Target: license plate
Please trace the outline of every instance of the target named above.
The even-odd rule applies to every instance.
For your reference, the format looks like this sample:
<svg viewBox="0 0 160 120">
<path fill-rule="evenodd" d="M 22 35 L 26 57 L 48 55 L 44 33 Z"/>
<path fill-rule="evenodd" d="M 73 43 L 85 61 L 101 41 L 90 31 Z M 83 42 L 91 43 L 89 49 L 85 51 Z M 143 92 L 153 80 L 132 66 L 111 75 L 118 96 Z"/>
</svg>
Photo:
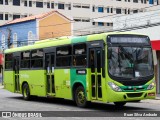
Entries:
<svg viewBox="0 0 160 120">
<path fill-rule="evenodd" d="M 155 93 L 148 93 L 148 96 L 155 96 Z"/>
</svg>

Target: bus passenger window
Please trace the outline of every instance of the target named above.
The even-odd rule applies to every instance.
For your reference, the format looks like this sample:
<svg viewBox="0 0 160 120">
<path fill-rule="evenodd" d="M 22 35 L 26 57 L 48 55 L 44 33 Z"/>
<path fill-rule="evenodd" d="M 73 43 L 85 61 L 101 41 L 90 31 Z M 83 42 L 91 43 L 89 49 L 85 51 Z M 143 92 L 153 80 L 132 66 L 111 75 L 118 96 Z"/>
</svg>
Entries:
<svg viewBox="0 0 160 120">
<path fill-rule="evenodd" d="M 31 53 L 31 67 L 34 68 L 39 68 L 43 67 L 43 50 L 41 49 L 37 49 L 39 50 L 32 50 Z"/>
<path fill-rule="evenodd" d="M 79 66 L 87 67 L 86 66 L 87 63 L 86 58 L 86 44 L 84 43 L 82 44 L 75 44 L 73 47 L 73 52 L 74 50 L 73 57 L 73 63 L 72 63 L 74 67 Z"/>
<path fill-rule="evenodd" d="M 71 46 L 65 46 L 61 47 L 58 47 L 56 50 L 56 66 L 59 67 L 70 66 L 71 64 L 71 50 L 72 52 L 71 48 L 72 50 Z"/>
<path fill-rule="evenodd" d="M 24 51 L 26 52 L 22 52 L 21 55 L 21 68 L 30 68 L 30 51 Z"/>
<path fill-rule="evenodd" d="M 13 56 L 13 54 L 6 54 L 5 57 L 5 69 L 12 69 L 13 65 L 13 60 L 12 62 Z"/>
</svg>

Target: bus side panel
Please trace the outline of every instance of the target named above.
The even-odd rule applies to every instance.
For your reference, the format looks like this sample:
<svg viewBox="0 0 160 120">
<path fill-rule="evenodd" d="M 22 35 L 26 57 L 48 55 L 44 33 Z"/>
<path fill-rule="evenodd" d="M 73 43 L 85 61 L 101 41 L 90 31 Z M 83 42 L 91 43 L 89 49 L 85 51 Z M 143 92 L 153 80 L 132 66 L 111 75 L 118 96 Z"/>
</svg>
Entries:
<svg viewBox="0 0 160 120">
<path fill-rule="evenodd" d="M 15 85 L 14 76 L 14 72 L 12 71 L 5 71 L 4 74 L 4 79 L 3 77 L 4 81 L 4 88 L 12 92 L 15 92 L 15 88 L 14 83 Z"/>
<path fill-rule="evenodd" d="M 24 81 L 25 81 L 29 84 L 30 92 L 31 95 L 44 96 L 46 96 L 46 84 L 45 71 L 43 70 L 33 70 L 29 71 L 31 70 L 24 71 L 26 70 L 22 70 L 21 72 L 20 70 L 20 80 L 21 86 Z"/>
<path fill-rule="evenodd" d="M 68 99 L 72 99 L 71 89 L 70 82 L 70 69 L 57 69 L 54 71 L 55 75 L 55 87 L 56 91 L 55 89 L 56 93 L 56 97 L 58 97 Z"/>
<path fill-rule="evenodd" d="M 80 69 L 76 68 L 78 69 L 74 68 L 76 69 L 71 69 L 71 85 L 72 87 L 71 88 L 73 89 L 74 84 L 79 83 L 81 83 L 83 86 L 85 90 L 86 94 L 86 97 L 88 95 L 87 91 L 86 82 L 87 84 L 86 76 L 87 72 L 85 69 Z M 76 71 L 85 71 L 86 73 L 84 74 L 79 73 Z M 74 92 L 75 92 L 75 91 L 74 90 Z"/>
</svg>

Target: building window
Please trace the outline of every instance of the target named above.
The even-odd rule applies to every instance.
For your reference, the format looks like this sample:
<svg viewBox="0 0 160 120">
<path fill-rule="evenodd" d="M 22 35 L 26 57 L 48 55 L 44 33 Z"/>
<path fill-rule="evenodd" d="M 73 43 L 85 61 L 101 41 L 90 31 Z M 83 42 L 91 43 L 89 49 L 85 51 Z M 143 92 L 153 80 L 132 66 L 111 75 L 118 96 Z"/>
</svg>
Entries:
<svg viewBox="0 0 160 120">
<path fill-rule="evenodd" d="M 32 1 L 29 1 L 29 7 L 32 7 Z"/>
<path fill-rule="evenodd" d="M 144 0 L 145 5 L 146 4 L 146 0 Z"/>
<path fill-rule="evenodd" d="M 13 5 L 18 6 L 20 6 L 20 0 L 13 0 Z"/>
<path fill-rule="evenodd" d="M 68 9 L 69 10 L 71 10 L 71 4 L 69 4 Z"/>
<path fill-rule="evenodd" d="M 0 0 L 0 4 L 3 4 L 3 0 Z"/>
<path fill-rule="evenodd" d="M 36 2 L 36 7 L 43 8 L 43 2 Z"/>
<path fill-rule="evenodd" d="M 116 9 L 116 14 L 121 14 L 121 9 L 116 8 L 118 9 Z"/>
<path fill-rule="evenodd" d="M 128 8 L 128 14 L 130 14 L 130 10 Z"/>
<path fill-rule="evenodd" d="M 27 6 L 27 1 L 28 0 L 24 1 L 24 6 Z"/>
<path fill-rule="evenodd" d="M 133 10 L 133 13 L 138 13 L 138 10 Z"/>
<path fill-rule="evenodd" d="M 90 19 L 88 18 L 84 19 L 86 18 L 82 19 L 82 22 L 90 22 Z"/>
<path fill-rule="evenodd" d="M 82 8 L 86 8 L 89 9 L 90 7 L 90 5 L 82 5 Z"/>
<path fill-rule="evenodd" d="M 47 8 L 50 8 L 50 2 L 47 2 Z"/>
<path fill-rule="evenodd" d="M 92 12 L 95 12 L 95 6 L 92 6 Z"/>
<path fill-rule="evenodd" d="M 5 14 L 5 20 L 8 20 L 8 14 Z"/>
<path fill-rule="evenodd" d="M 0 20 L 3 20 L 3 15 L 4 14 L 0 13 Z"/>
<path fill-rule="evenodd" d="M 51 7 L 53 10 L 54 6 L 54 3 L 51 3 Z"/>
<path fill-rule="evenodd" d="M 95 22 L 92 22 L 92 25 L 95 25 Z"/>
<path fill-rule="evenodd" d="M 127 9 L 125 9 L 125 14 L 127 14 Z"/>
<path fill-rule="evenodd" d="M 98 12 L 104 12 L 104 8 L 102 7 L 98 7 Z"/>
<path fill-rule="evenodd" d="M 74 21 L 79 22 L 81 22 L 81 19 L 79 18 L 74 18 Z"/>
<path fill-rule="evenodd" d="M 81 4 L 75 4 L 77 3 L 73 4 L 73 7 L 77 8 L 81 8 Z"/>
<path fill-rule="evenodd" d="M 107 9 L 107 13 L 109 13 L 110 12 L 108 7 Z"/>
<path fill-rule="evenodd" d="M 17 33 L 14 33 L 13 36 L 13 46 L 16 47 L 17 47 Z"/>
<path fill-rule="evenodd" d="M 5 5 L 8 5 L 8 0 L 5 0 Z"/>
<path fill-rule="evenodd" d="M 149 4 L 154 4 L 154 0 L 149 0 Z"/>
<path fill-rule="evenodd" d="M 107 26 L 110 26 L 110 23 L 107 23 Z"/>
<path fill-rule="evenodd" d="M 111 8 L 111 13 L 113 13 L 113 8 Z"/>
<path fill-rule="evenodd" d="M 133 0 L 134 3 L 138 3 L 138 0 Z"/>
<path fill-rule="evenodd" d="M 58 9 L 64 9 L 64 4 L 60 3 L 58 3 Z"/>
<path fill-rule="evenodd" d="M 20 17 L 20 15 L 13 15 L 13 19 L 21 18 Z"/>
<path fill-rule="evenodd" d="M 98 26 L 104 26 L 104 23 L 102 22 L 98 22 Z"/>
<path fill-rule="evenodd" d="M 32 31 L 29 31 L 28 34 L 28 45 L 32 45 L 34 42 L 33 38 L 33 34 Z"/>
</svg>

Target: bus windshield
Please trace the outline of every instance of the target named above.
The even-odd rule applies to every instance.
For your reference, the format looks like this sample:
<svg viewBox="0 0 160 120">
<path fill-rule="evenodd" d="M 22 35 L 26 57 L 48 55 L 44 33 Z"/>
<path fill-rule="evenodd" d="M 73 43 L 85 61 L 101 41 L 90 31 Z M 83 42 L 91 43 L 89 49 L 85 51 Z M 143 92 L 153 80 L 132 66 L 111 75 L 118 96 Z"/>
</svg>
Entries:
<svg viewBox="0 0 160 120">
<path fill-rule="evenodd" d="M 135 78 L 146 77 L 150 75 L 153 75 L 152 51 L 150 47 L 126 47 L 120 46 L 116 47 L 113 46 L 109 47 L 108 48 L 108 53 L 109 53 L 108 57 L 109 71 L 110 75 L 114 76 L 115 77 Z"/>
</svg>

